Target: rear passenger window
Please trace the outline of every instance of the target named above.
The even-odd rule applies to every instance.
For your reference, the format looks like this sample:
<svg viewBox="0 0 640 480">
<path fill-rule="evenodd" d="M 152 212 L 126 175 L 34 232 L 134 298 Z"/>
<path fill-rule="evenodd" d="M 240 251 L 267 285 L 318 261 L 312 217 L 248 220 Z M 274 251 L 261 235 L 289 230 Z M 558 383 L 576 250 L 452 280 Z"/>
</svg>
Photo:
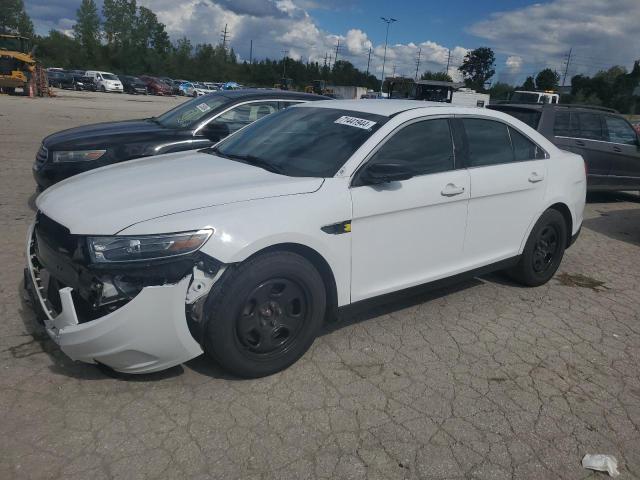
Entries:
<svg viewBox="0 0 640 480">
<path fill-rule="evenodd" d="M 470 166 L 484 166 L 511 162 L 514 160 L 514 156 L 507 125 L 491 120 L 466 118 L 462 120 L 468 141 L 469 155 Z"/>
<path fill-rule="evenodd" d="M 615 143 L 635 145 L 637 141 L 637 137 L 635 132 L 631 126 L 626 121 L 621 118 L 606 115 L 605 118 L 608 134 L 608 141 Z"/>
<path fill-rule="evenodd" d="M 572 136 L 572 133 L 570 125 L 570 111 L 560 111 L 555 114 L 554 133 L 555 136 L 561 136 L 568 137 Z"/>
<path fill-rule="evenodd" d="M 453 144 L 448 119 L 436 119 L 413 123 L 403 128 L 391 137 L 374 155 L 370 161 L 371 164 L 390 163 L 402 164 L 408 166 L 416 175 L 420 175 L 447 171 L 454 168 Z"/>
<path fill-rule="evenodd" d="M 515 161 L 524 161 L 538 159 L 545 159 L 545 152 L 533 142 L 516 130 L 510 127 L 509 130 L 513 147 Z"/>
<path fill-rule="evenodd" d="M 574 112 L 571 117 L 576 117 L 579 131 L 578 134 L 579 138 L 598 140 L 604 140 L 604 137 L 602 129 L 601 115 L 593 113 L 579 112 Z"/>
</svg>

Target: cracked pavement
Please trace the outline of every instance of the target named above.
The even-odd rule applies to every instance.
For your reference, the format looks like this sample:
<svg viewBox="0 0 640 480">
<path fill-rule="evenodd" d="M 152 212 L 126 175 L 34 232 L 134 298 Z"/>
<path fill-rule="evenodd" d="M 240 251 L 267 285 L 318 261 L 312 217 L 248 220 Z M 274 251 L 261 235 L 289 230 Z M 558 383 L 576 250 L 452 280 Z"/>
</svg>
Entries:
<svg viewBox="0 0 640 480">
<path fill-rule="evenodd" d="M 585 453 L 603 453 L 617 456 L 622 478 L 640 478 L 640 200 L 632 195 L 598 195 L 590 199 L 581 236 L 567 253 L 556 278 L 540 288 L 522 288 L 496 274 L 435 291 L 413 289 L 352 307 L 341 313 L 341 323 L 330 325 L 305 356 L 286 371 L 264 379 L 242 380 L 231 377 L 202 357 L 156 375 L 112 378 L 94 366 L 72 362 L 50 341 L 21 295 L 26 230 L 32 219 L 34 183 L 29 170 L 41 139 L 49 133 L 78 124 L 155 115 L 178 103 L 180 99 L 65 92 L 59 98 L 34 100 L 0 95 L 0 231 L 0 455 L 0 478 L 23 479 L 267 479 L 543 478 L 568 479 L 604 478 L 604 474 L 584 470 L 579 463 Z"/>
</svg>

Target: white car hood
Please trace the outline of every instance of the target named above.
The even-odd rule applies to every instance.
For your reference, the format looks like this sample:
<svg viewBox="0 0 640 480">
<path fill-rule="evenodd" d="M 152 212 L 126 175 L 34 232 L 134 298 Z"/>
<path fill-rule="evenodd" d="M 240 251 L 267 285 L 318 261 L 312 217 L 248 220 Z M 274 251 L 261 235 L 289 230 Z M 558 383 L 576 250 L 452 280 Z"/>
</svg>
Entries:
<svg viewBox="0 0 640 480">
<path fill-rule="evenodd" d="M 70 178 L 49 188 L 37 198 L 36 205 L 41 212 L 69 229 L 72 234 L 93 234 L 112 235 L 133 224 L 158 217 L 200 208 L 265 198 L 314 192 L 319 189 L 323 182 L 321 178 L 290 177 L 277 174 L 239 162 L 196 151 L 189 151 L 140 159 L 93 170 Z"/>
</svg>

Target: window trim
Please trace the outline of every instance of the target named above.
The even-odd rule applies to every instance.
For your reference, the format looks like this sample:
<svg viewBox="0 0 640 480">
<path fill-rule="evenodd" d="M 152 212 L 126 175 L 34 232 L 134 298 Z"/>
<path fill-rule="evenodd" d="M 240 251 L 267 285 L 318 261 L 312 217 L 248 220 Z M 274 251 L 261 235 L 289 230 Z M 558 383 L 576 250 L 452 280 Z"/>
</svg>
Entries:
<svg viewBox="0 0 640 480">
<path fill-rule="evenodd" d="M 534 140 L 519 128 L 499 118 L 480 115 L 468 114 L 456 114 L 455 118 L 460 121 L 461 134 L 464 139 L 464 151 L 462 156 L 464 160 L 465 168 L 470 169 L 491 167 L 501 165 L 514 164 L 533 161 L 540 161 L 547 160 L 551 157 L 547 150 L 539 145 L 539 143 Z M 471 165 L 471 160 L 469 154 L 469 143 L 467 133 L 461 121 L 465 119 L 476 119 L 492 121 L 506 125 L 512 152 L 514 156 L 513 161 L 496 163 L 488 165 Z M 515 160 L 515 152 L 509 128 L 513 129 L 522 135 L 531 142 L 544 153 L 544 158 L 523 160 Z"/>
<path fill-rule="evenodd" d="M 198 127 L 194 129 L 192 136 L 197 136 L 202 129 L 209 123 L 227 112 L 239 106 L 251 103 L 278 102 L 288 101 L 279 97 L 274 98 L 266 99 L 258 99 L 248 100 L 241 102 L 236 103 L 228 107 L 214 115 L 208 119 L 202 122 Z M 300 103 L 305 103 L 309 102 L 309 100 L 300 100 Z M 276 110 L 279 111 L 280 109 Z"/>
<path fill-rule="evenodd" d="M 448 122 L 452 146 L 453 162 L 454 168 L 441 172 L 426 173 L 414 176 L 413 178 L 449 172 L 459 170 L 466 168 L 464 164 L 460 165 L 457 159 L 457 151 L 454 134 L 454 130 L 455 126 L 453 125 L 454 115 L 440 114 L 442 115 L 431 115 L 424 117 L 419 117 L 410 119 L 398 125 L 391 131 L 371 150 L 354 170 L 349 181 L 349 188 L 355 188 L 367 185 L 353 185 L 360 176 L 373 156 L 393 137 L 402 129 L 415 123 L 434 120 L 445 120 Z"/>
</svg>

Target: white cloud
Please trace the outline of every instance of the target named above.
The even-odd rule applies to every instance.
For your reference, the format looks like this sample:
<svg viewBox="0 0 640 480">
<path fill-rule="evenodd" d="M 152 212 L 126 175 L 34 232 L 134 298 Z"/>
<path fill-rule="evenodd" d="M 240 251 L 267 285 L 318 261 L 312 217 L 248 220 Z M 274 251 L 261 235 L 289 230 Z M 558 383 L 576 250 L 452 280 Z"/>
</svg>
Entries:
<svg viewBox="0 0 640 480">
<path fill-rule="evenodd" d="M 366 69 L 369 48 L 372 48 L 370 72 L 379 76 L 382 71 L 384 45 L 374 45 L 365 31 L 353 28 L 342 34 L 321 30 L 306 10 L 300 7 L 300 0 L 183 0 L 179 3 L 172 0 L 139 0 L 139 4 L 152 8 L 173 39 L 186 35 L 193 43 L 218 43 L 221 31 L 227 23 L 230 34 L 230 44 L 241 59 L 248 59 L 250 41 L 253 40 L 253 58 L 281 58 L 284 50 L 288 50 L 290 58 L 324 63 L 325 55 L 334 58 L 337 41 L 340 40 L 339 59 L 348 60 L 361 69 Z M 414 76 L 418 51 L 422 47 L 420 73 L 426 70 L 445 71 L 449 49 L 432 41 L 425 41 L 419 44 L 388 44 L 385 75 L 391 75 L 394 64 L 396 73 Z M 455 47 L 451 52 L 451 63 L 450 74 L 459 78 L 457 67 L 468 50 L 462 47 Z M 392 26 L 390 38 L 394 38 Z"/>
<path fill-rule="evenodd" d="M 639 54 L 637 41 L 640 22 L 640 0 L 556 0 L 510 11 L 494 13 L 488 19 L 476 23 L 468 30 L 473 34 L 484 39 L 500 53 L 513 57 L 520 56 L 527 65 L 521 75 L 530 75 L 547 66 L 559 71 L 563 69 L 566 54 L 573 47 L 573 57 L 568 76 L 578 73 L 591 73 L 615 64 L 620 64 L 630 67 Z"/>
<path fill-rule="evenodd" d="M 523 64 L 523 60 L 521 56 L 514 55 L 507 57 L 505 65 L 510 73 L 514 74 L 520 72 Z"/>
</svg>

